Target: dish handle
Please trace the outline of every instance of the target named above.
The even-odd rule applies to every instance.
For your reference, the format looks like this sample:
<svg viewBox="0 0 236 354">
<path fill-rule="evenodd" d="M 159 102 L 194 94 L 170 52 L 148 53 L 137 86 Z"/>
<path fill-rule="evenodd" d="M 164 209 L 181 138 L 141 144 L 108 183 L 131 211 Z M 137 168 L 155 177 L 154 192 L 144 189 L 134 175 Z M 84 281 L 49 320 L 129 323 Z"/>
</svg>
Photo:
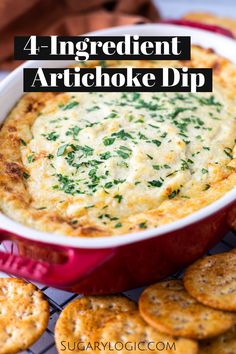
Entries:
<svg viewBox="0 0 236 354">
<path fill-rule="evenodd" d="M 25 256 L 0 250 L 0 271 L 20 277 L 35 281 L 47 285 L 61 287 L 77 283 L 87 275 L 112 257 L 115 252 L 115 249 L 85 249 L 71 248 L 64 246 L 57 246 L 30 240 L 30 248 L 35 247 L 35 250 L 45 248 L 50 256 L 50 250 L 54 255 L 58 253 L 58 258 L 63 258 L 63 263 L 56 263 L 43 260 L 37 260 L 28 256 Z M 0 242 L 5 241 L 13 241 L 22 243 L 27 249 L 28 240 L 10 233 L 0 229 Z"/>
</svg>

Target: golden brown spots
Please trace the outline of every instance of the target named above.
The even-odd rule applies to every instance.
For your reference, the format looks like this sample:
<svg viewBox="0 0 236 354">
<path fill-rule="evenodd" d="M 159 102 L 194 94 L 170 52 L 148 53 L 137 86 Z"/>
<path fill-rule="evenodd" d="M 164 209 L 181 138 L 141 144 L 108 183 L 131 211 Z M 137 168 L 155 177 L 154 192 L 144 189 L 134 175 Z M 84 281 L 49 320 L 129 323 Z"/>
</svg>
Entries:
<svg viewBox="0 0 236 354">
<path fill-rule="evenodd" d="M 8 126 L 8 128 L 7 128 L 9 132 L 15 132 L 18 130 L 13 126 Z"/>
<path fill-rule="evenodd" d="M 34 156 L 34 161 L 35 161 L 39 160 L 48 156 L 48 152 L 45 151 L 41 151 L 39 154 Z"/>
<path fill-rule="evenodd" d="M 8 163 L 7 161 L 5 164 L 6 170 L 6 172 L 9 176 L 10 174 L 10 177 L 14 178 L 18 178 L 22 176 L 22 170 L 21 166 L 16 163 L 12 162 Z"/>
<path fill-rule="evenodd" d="M 85 236 L 89 236 L 90 234 L 94 235 L 95 234 L 99 234 L 103 232 L 103 230 L 101 230 L 98 228 L 94 226 L 87 226 L 85 227 L 81 227 L 80 230 L 81 235 Z"/>
<path fill-rule="evenodd" d="M 51 215 L 50 218 L 52 222 L 61 223 L 61 224 L 66 222 L 68 221 L 64 218 L 56 214 L 55 215 Z"/>
<path fill-rule="evenodd" d="M 222 68 L 221 63 L 220 61 L 216 60 L 213 64 L 212 69 L 213 67 L 214 72 L 217 74 L 219 74 Z"/>
<path fill-rule="evenodd" d="M 212 48 L 207 48 L 206 52 L 207 50 L 207 53 L 211 54 L 215 54 L 216 53 L 214 49 Z"/>
<path fill-rule="evenodd" d="M 190 66 L 191 62 L 188 60 L 182 60 L 178 61 L 180 62 L 182 66 Z"/>
<path fill-rule="evenodd" d="M 7 183 L 1 182 L 0 181 L 0 186 L 5 192 L 9 193 L 13 193 L 13 189 L 10 187 L 9 187 Z"/>
<path fill-rule="evenodd" d="M 28 105 L 26 109 L 26 112 L 30 112 L 33 111 L 33 104 L 31 103 L 29 104 Z"/>
</svg>

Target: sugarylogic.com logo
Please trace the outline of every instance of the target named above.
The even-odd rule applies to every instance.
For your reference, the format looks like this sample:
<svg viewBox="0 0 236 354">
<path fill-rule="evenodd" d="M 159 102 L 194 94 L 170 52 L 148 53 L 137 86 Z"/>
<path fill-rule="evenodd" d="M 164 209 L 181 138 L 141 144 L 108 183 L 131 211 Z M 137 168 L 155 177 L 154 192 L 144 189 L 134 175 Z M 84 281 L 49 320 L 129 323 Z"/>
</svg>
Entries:
<svg viewBox="0 0 236 354">
<path fill-rule="evenodd" d="M 61 341 L 59 350 L 61 352 L 65 351 L 78 352 L 88 352 L 92 351 L 103 352 L 117 352 L 126 351 L 130 352 L 134 351 L 138 351 L 146 353 L 150 352 L 150 353 L 154 352 L 156 353 L 165 351 L 169 350 L 175 352 L 176 348 L 175 342 L 164 342 L 160 341 L 156 342 L 152 341 L 148 342 L 147 341 L 131 342 L 132 341 L 127 342 L 123 342 L 119 341 L 115 342 L 83 342 L 79 341 L 77 342 Z"/>
</svg>

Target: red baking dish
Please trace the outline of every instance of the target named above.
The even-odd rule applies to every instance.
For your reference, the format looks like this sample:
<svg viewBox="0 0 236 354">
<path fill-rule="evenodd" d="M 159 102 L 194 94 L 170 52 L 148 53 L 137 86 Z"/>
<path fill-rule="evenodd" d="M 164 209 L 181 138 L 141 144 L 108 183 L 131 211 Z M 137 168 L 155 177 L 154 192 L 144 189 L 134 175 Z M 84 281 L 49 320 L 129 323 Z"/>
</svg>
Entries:
<svg viewBox="0 0 236 354">
<path fill-rule="evenodd" d="M 0 241 L 11 240 L 16 244 L 17 252 L 0 253 L 0 270 L 21 277 L 70 291 L 87 294 L 99 294 L 119 292 L 146 285 L 165 277 L 179 270 L 194 261 L 220 240 L 229 228 L 229 219 L 236 215 L 236 188 L 212 204 L 180 220 L 157 228 L 120 236 L 92 238 L 88 237 L 71 237 L 41 232 L 19 224 L 0 213 Z M 160 36 L 177 35 L 191 36 L 192 42 L 206 47 L 210 47 L 235 62 L 236 54 L 236 42 L 230 38 L 217 34 L 194 28 L 165 24 L 120 27 L 97 32 L 92 35 L 113 35 L 134 34 L 151 36 L 155 34 Z M 8 112 L 22 95 L 22 65 L 8 76 L 0 85 L 1 122 Z M 61 67 L 73 63 L 68 61 L 47 62 L 31 61 L 26 63 L 24 67 Z"/>
</svg>

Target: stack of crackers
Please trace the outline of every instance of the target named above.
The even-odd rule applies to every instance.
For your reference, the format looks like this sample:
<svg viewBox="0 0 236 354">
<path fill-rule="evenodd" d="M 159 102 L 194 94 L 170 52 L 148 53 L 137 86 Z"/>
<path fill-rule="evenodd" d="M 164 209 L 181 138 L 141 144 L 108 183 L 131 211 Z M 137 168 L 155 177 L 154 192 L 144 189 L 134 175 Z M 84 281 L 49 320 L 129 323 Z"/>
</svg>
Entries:
<svg viewBox="0 0 236 354">
<path fill-rule="evenodd" d="M 232 252 L 205 257 L 197 261 L 186 270 L 183 280 L 170 280 L 157 283 L 145 289 L 140 297 L 138 306 L 130 300 L 122 296 L 93 296 L 80 298 L 69 304 L 62 312 L 56 324 L 55 333 L 56 344 L 59 353 L 71 353 L 71 348 L 75 354 L 80 352 L 91 353 L 133 353 L 198 354 L 236 354 L 236 250 Z"/>
</svg>

